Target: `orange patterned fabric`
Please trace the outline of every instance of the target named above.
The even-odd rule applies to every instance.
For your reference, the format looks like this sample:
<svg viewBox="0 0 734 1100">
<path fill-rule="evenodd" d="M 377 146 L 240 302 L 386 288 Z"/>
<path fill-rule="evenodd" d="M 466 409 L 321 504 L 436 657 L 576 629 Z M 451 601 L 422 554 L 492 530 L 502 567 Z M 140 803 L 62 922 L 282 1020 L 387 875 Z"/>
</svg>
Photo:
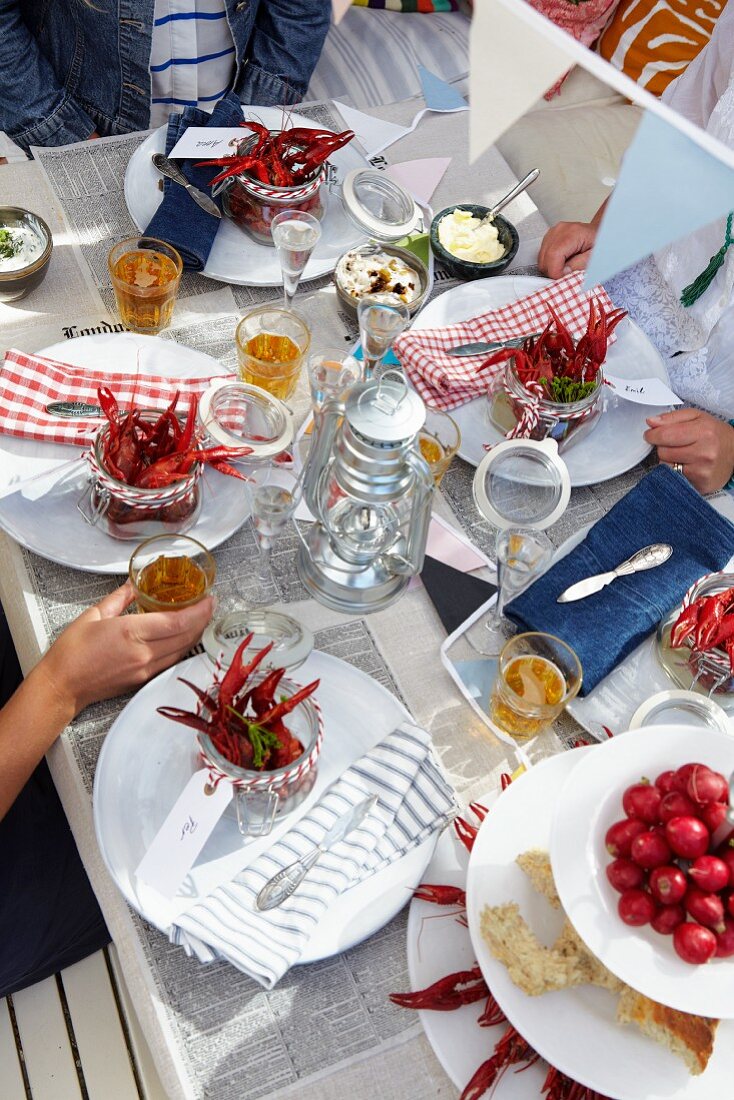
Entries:
<svg viewBox="0 0 734 1100">
<path fill-rule="evenodd" d="M 598 50 L 604 58 L 653 94 L 660 95 L 672 80 L 679 76 L 708 42 L 717 19 L 723 10 L 727 0 L 622 0 L 599 43 Z"/>
</svg>

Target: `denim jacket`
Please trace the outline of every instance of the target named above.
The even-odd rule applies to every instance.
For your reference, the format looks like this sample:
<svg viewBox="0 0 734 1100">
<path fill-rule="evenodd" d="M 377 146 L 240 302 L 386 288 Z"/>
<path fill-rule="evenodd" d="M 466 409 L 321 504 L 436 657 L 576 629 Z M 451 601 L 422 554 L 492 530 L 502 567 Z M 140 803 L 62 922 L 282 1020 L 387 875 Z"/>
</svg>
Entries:
<svg viewBox="0 0 734 1100">
<path fill-rule="evenodd" d="M 9 0 L 0 0 L 0 126 L 20 147 L 61 145 L 88 138 L 94 131 L 105 136 L 149 128 L 151 85 L 149 69 L 154 0 Z M 226 14 L 236 49 L 236 72 L 234 88 L 242 102 L 267 105 L 297 102 L 304 94 L 329 27 L 331 0 L 225 0 Z"/>
</svg>

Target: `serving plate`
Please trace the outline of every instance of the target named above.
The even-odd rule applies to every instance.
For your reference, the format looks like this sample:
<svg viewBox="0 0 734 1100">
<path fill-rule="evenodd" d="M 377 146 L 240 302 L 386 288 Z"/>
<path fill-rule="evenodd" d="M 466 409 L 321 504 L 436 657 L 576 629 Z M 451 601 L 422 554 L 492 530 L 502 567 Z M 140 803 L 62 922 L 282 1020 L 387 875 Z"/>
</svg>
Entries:
<svg viewBox="0 0 734 1100">
<path fill-rule="evenodd" d="M 0 527 L 26 548 L 46 559 L 84 571 L 108 574 L 126 573 L 135 541 L 114 540 L 101 526 L 89 526 L 76 507 L 88 484 L 88 468 L 85 462 L 70 466 L 70 459 L 82 452 L 79 448 L 2 435 L 0 439 Z M 76 366 L 99 370 L 101 363 L 109 373 L 168 375 L 172 377 L 208 377 L 227 373 L 219 362 L 205 354 L 157 337 L 121 333 L 84 336 L 47 347 L 37 354 Z M 202 477 L 203 501 L 201 514 L 190 533 L 211 550 L 229 538 L 249 517 L 249 498 L 241 481 L 206 468 Z M 17 492 L 8 492 L 14 483 L 38 477 Z"/>
<path fill-rule="evenodd" d="M 650 778 L 688 762 L 699 761 L 728 776 L 734 771 L 734 742 L 730 736 L 716 730 L 678 725 L 661 725 L 631 732 L 601 744 L 580 761 L 557 795 L 557 805 L 551 833 L 550 852 L 557 889 L 564 908 L 582 939 L 611 972 L 644 995 L 680 1011 L 728 1019 L 734 1018 L 734 959 L 714 959 L 704 967 L 687 964 L 675 953 L 670 936 L 661 936 L 648 926 L 631 929 L 622 922 L 617 913 L 618 894 L 608 882 L 605 869 L 610 860 L 604 844 L 605 833 L 614 822 L 623 818 L 622 793 L 642 776 Z"/>
<path fill-rule="evenodd" d="M 467 885 L 467 911 L 470 933 L 478 962 L 490 988 L 509 1020 L 543 1058 L 573 1079 L 616 1100 L 708 1100 L 729 1093 L 734 1072 L 734 1024 L 726 1020 L 719 1025 L 714 1052 L 703 1075 L 692 1077 L 681 1059 L 634 1028 L 615 1022 L 616 996 L 605 990 L 590 986 L 578 986 L 530 998 L 512 983 L 504 966 L 494 959 L 480 932 L 480 919 L 483 906 L 516 902 L 531 928 L 547 946 L 551 944 L 560 930 L 562 915 L 531 888 L 528 878 L 514 862 L 518 854 L 532 848 L 549 849 L 553 815 L 560 804 L 560 791 L 575 767 L 599 751 L 598 746 L 567 751 L 538 763 L 504 790 L 481 827 L 470 858 Z M 587 831 L 584 818 L 576 816 L 576 830 L 583 838 Z"/>
<path fill-rule="evenodd" d="M 623 400 L 610 391 L 605 393 L 603 413 L 590 433 L 562 453 L 574 487 L 595 484 L 623 474 L 644 459 L 652 449 L 642 437 L 647 428 L 646 418 L 662 412 L 663 408 L 636 404 Z M 433 299 L 417 316 L 412 327 L 419 329 L 440 327 L 466 320 L 492 309 L 496 309 L 542 288 L 550 280 L 529 276 L 497 276 L 460 285 Z M 640 328 L 626 317 L 616 330 L 617 340 L 610 345 L 605 364 L 611 373 L 629 380 L 654 377 L 668 383 L 667 371 L 659 354 Z M 489 421 L 487 400 L 481 397 L 450 412 L 460 428 L 462 440 L 458 455 L 476 467 L 485 455 L 484 444 L 499 443 L 505 438 Z"/>
<path fill-rule="evenodd" d="M 275 827 L 268 838 L 242 840 L 233 813 L 224 813 L 187 880 L 187 896 L 170 899 L 136 878 L 134 871 L 188 780 L 198 767 L 194 733 L 156 714 L 159 705 L 191 707 L 191 691 L 177 680 L 182 676 L 204 688 L 211 682 L 212 666 L 204 656 L 193 657 L 158 676 L 135 695 L 116 719 L 105 740 L 96 769 L 93 802 L 96 837 L 109 872 L 131 907 L 165 933 L 178 914 L 250 864 L 314 805 L 326 788 L 354 762 L 410 716 L 399 701 L 371 676 L 331 655 L 315 650 L 297 672 L 301 683 L 321 679 L 318 696 L 324 719 L 324 739 L 315 786 L 298 809 Z M 345 951 L 380 929 L 407 903 L 434 851 L 436 834 L 395 862 L 340 896 L 319 921 L 300 963 L 312 962 Z"/>
<path fill-rule="evenodd" d="M 258 243 L 241 230 L 227 217 L 223 215 L 208 259 L 202 273 L 212 279 L 237 285 L 268 286 L 282 285 L 282 274 L 276 249 Z M 352 169 L 371 167 L 365 157 L 349 144 L 329 157 L 333 179 L 322 224 L 322 234 L 306 266 L 302 279 L 310 280 L 332 272 L 341 254 L 365 239 L 365 235 L 348 217 L 340 201 L 340 183 Z M 166 127 L 162 126 L 146 138 L 131 157 L 125 174 L 124 193 L 129 213 L 138 229 L 144 231 L 164 197 L 157 184 L 161 178 L 152 162 L 152 155 L 165 152 Z M 272 129 L 281 129 L 283 125 L 283 112 L 279 107 L 243 106 L 243 116 L 255 120 Z M 290 125 L 315 129 L 320 128 L 318 123 L 296 113 L 288 114 Z"/>
</svg>

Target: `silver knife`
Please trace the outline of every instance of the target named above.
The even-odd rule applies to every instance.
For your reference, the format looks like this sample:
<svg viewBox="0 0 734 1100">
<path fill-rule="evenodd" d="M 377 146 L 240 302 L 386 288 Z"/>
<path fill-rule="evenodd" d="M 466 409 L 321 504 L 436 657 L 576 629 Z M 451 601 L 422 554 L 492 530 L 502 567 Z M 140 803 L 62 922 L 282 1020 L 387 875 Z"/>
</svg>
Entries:
<svg viewBox="0 0 734 1100">
<path fill-rule="evenodd" d="M 212 199 L 189 182 L 181 170 L 163 154 L 157 153 L 152 156 L 153 164 L 160 173 L 186 189 L 192 198 L 203 210 L 219 219 L 222 215 L 219 209 Z"/>
<path fill-rule="evenodd" d="M 489 352 L 506 348 L 517 348 L 521 346 L 525 340 L 539 336 L 539 333 L 531 333 L 526 335 L 501 341 L 480 342 L 458 345 L 448 350 L 446 354 L 457 357 L 470 356 L 488 353 Z"/>
<path fill-rule="evenodd" d="M 377 802 L 377 795 L 366 799 L 338 818 L 321 842 L 302 858 L 287 866 L 270 879 L 260 891 L 256 900 L 257 910 L 264 911 L 278 907 L 293 894 L 309 872 L 325 852 L 342 840 L 361 823 L 364 818 L 374 807 Z"/>
<path fill-rule="evenodd" d="M 45 406 L 45 411 L 50 415 L 65 419 L 84 418 L 102 418 L 104 414 L 101 406 L 79 401 L 72 401 L 66 402 L 62 401 L 60 402 L 52 402 Z"/>
<path fill-rule="evenodd" d="M 572 585 L 557 597 L 557 603 L 563 603 L 577 601 L 597 592 L 620 576 L 627 576 L 637 572 L 648 570 L 656 567 L 667 561 L 673 552 L 673 548 L 668 544 L 653 544 L 638 551 L 613 570 L 586 578 Z"/>
</svg>

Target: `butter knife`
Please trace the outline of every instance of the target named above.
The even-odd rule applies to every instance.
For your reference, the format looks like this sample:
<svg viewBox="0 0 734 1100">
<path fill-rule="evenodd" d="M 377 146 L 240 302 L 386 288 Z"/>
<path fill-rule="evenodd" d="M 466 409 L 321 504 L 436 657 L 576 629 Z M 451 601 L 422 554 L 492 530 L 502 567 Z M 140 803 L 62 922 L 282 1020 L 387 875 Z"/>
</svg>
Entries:
<svg viewBox="0 0 734 1100">
<path fill-rule="evenodd" d="M 211 215 L 221 220 L 221 212 L 212 199 L 189 182 L 181 170 L 161 152 L 152 155 L 153 164 L 160 173 L 186 189 L 198 206 Z"/>
<path fill-rule="evenodd" d="M 668 544 L 652 544 L 638 551 L 613 570 L 586 578 L 572 585 L 556 598 L 558 603 L 575 602 L 599 591 L 620 576 L 627 576 L 637 572 L 648 570 L 656 567 L 667 561 L 673 552 L 673 548 Z"/>
<path fill-rule="evenodd" d="M 377 802 L 377 795 L 364 800 L 339 817 L 320 843 L 303 857 L 282 869 L 265 884 L 257 896 L 256 905 L 258 910 L 265 911 L 278 907 L 292 895 L 324 853 L 343 839 L 361 823 L 364 818 L 374 807 Z"/>
<path fill-rule="evenodd" d="M 45 406 L 45 411 L 50 415 L 65 419 L 88 418 L 102 418 L 104 415 L 102 408 L 97 405 L 79 401 L 61 401 L 57 402 L 52 402 Z"/>
<path fill-rule="evenodd" d="M 531 333 L 526 335 L 508 339 L 503 341 L 496 341 L 469 343 L 455 346 L 446 352 L 447 355 L 458 357 L 470 356 L 488 353 L 492 351 L 508 348 L 519 348 L 527 339 L 537 337 L 540 333 Z"/>
</svg>

